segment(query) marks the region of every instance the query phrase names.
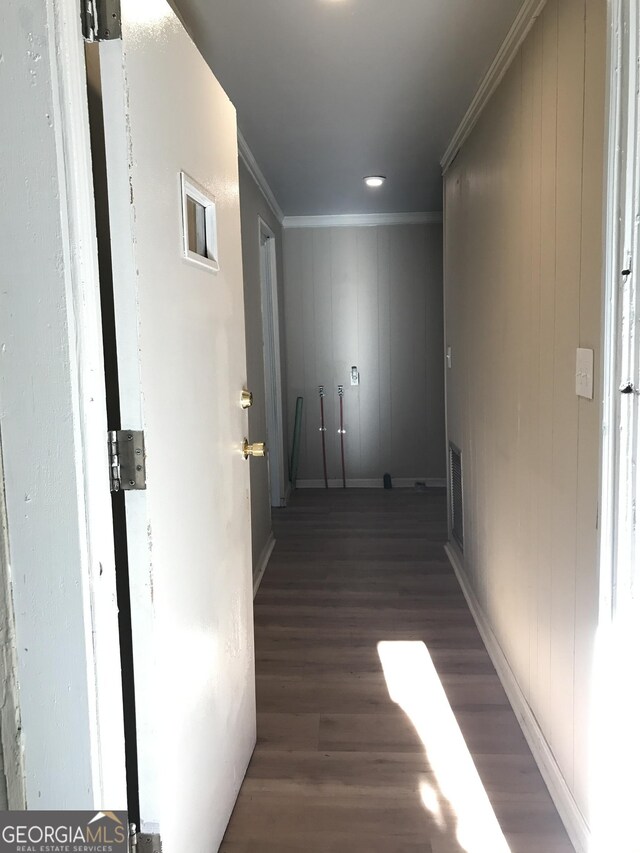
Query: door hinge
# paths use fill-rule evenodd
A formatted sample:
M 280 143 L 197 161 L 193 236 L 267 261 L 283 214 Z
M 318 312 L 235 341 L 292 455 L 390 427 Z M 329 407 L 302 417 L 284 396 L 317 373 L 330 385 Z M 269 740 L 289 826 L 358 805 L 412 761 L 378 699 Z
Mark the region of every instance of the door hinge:
M 162 842 L 159 834 L 151 834 L 139 833 L 136 837 L 136 845 L 134 849 L 137 853 L 162 853 Z
M 144 432 L 137 430 L 108 431 L 108 445 L 111 491 L 116 492 L 123 490 L 146 490 L 146 471 L 144 437 Z
M 159 834 L 153 834 L 139 833 L 135 824 L 131 823 L 129 826 L 129 853 L 162 853 L 162 842 Z
M 83 32 L 84 37 L 87 42 L 103 41 L 121 38 L 121 19 L 120 0 L 80 0 Z

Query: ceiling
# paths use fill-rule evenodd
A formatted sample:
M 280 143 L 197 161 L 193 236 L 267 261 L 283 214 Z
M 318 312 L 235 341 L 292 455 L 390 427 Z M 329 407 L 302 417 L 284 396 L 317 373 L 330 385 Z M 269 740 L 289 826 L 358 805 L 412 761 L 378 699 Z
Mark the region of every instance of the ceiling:
M 239 127 L 281 207 L 287 216 L 351 213 L 384 213 L 437 211 L 442 209 L 440 159 L 522 5 L 522 0 L 250 0 L 173 0 L 190 33 L 237 109 Z M 388 176 L 383 188 L 375 191 L 365 188 L 362 178 L 373 173 Z

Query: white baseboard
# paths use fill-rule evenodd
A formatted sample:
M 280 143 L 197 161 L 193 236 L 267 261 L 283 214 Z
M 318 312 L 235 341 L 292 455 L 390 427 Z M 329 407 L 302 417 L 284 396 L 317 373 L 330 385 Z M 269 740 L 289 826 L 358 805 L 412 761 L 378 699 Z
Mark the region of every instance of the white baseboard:
M 453 545 L 447 544 L 445 549 L 482 638 L 514 712 L 573 845 L 578 853 L 587 853 L 591 848 L 591 833 L 584 817 L 578 807 L 557 763 L 549 745 L 519 685 L 468 580 L 458 553 Z
M 275 536 L 271 533 L 260 555 L 254 576 L 254 586 L 253 593 L 255 598 L 259 588 L 266 569 L 273 550 L 275 545 Z
M 438 478 L 425 478 L 418 477 L 414 478 L 398 478 L 392 479 L 393 488 L 414 488 L 418 482 L 428 487 L 442 487 L 446 486 L 446 480 Z M 383 488 L 383 478 L 363 479 L 351 479 L 347 478 L 346 482 L 347 488 Z M 323 489 L 325 485 L 323 480 L 308 479 L 310 480 L 298 480 L 296 484 L 296 488 L 301 489 Z M 340 479 L 328 479 L 329 488 L 343 488 L 343 481 Z

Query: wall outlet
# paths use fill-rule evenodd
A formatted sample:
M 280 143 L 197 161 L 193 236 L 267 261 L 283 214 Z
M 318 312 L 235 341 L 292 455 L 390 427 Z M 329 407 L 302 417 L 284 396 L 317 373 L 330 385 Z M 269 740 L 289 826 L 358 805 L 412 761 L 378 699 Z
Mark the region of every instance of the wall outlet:
M 360 382 L 359 372 L 357 366 L 352 366 L 351 371 L 351 386 L 359 386 Z

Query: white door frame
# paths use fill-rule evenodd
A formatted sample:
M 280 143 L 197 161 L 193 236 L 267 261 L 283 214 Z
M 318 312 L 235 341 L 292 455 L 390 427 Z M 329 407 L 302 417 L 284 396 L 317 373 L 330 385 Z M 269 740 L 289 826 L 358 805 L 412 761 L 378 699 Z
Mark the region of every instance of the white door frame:
M 260 265 L 261 297 L 265 386 L 265 411 L 269 465 L 269 478 L 270 500 L 272 507 L 285 506 L 285 487 L 282 406 L 282 390 L 277 269 L 276 242 L 274 233 L 262 218 L 258 216 L 258 230 Z
M 11 582 L 10 559 L 7 519 L 4 489 L 4 474 L 2 454 L 2 438 L 0 429 L 0 635 L 3 639 L 3 653 L 0 657 L 0 679 L 4 687 L 4 701 L 0 710 L 0 730 L 2 741 L 0 746 L 6 791 L 6 800 L 0 808 L 12 810 L 23 810 L 26 806 L 25 777 L 23 755 L 24 744 L 21 733 L 15 618 Z
M 637 503 L 640 498 L 639 448 L 640 444 L 640 296 L 637 283 L 640 229 L 637 217 L 640 209 L 640 107 L 638 100 L 638 61 L 640 57 L 640 0 L 609 0 L 608 59 L 608 131 L 605 209 L 605 267 L 603 325 L 603 414 L 600 527 L 600 617 L 595 643 L 592 721 L 592 778 L 591 825 L 594 841 L 589 853 L 602 853 L 615 849 L 631 849 L 631 839 L 637 836 L 635 821 L 637 785 L 635 775 L 640 756 L 640 680 L 638 672 L 640 641 L 640 529 L 636 521 Z M 610 819 L 614 807 L 616 820 Z
M 47 0 L 40 4 L 19 0 L 3 8 L 4 72 L 0 77 L 0 98 L 8 110 L 0 134 L 3 152 L 5 217 L 0 213 L 0 245 L 5 263 L 0 304 L 0 397 L 10 571 L 15 613 L 16 651 L 27 807 L 45 809 L 126 809 L 123 722 L 114 553 L 106 437 L 106 415 L 99 286 L 83 41 L 78 0 Z
M 638 324 L 640 301 L 637 282 L 638 254 L 640 249 L 637 217 L 640 206 L 640 108 L 637 97 L 638 79 L 640 4 L 637 0 L 610 0 L 609 89 L 609 125 L 605 238 L 604 369 L 603 456 L 601 589 L 603 606 L 613 614 L 621 607 L 635 585 L 631 570 L 640 555 L 640 535 L 635 523 L 633 507 L 640 496 L 639 481 L 633 470 L 638 454 L 640 423 L 639 399 L 640 389 L 639 363 L 640 331 Z M 621 393 L 622 388 L 631 385 L 632 393 Z M 632 270 L 625 276 L 622 270 Z

